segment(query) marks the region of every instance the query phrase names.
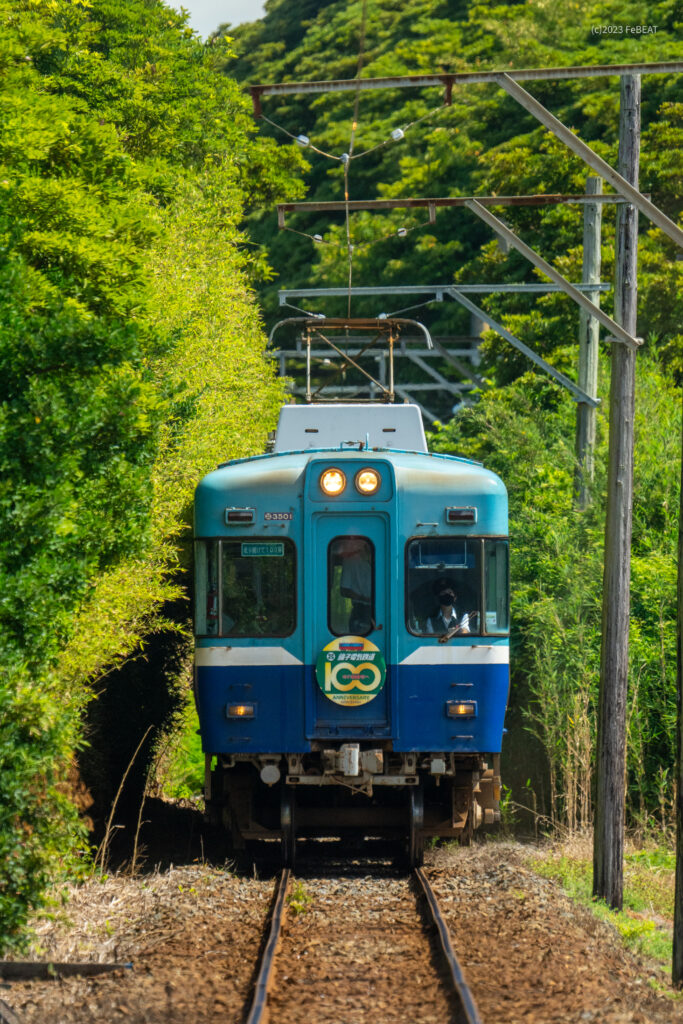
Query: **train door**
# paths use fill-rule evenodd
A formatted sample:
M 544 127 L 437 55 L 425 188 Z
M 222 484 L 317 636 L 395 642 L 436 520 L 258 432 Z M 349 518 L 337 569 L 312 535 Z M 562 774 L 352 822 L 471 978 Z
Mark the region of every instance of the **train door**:
M 390 690 L 387 677 L 390 632 L 389 615 L 388 545 L 389 525 L 386 515 L 377 513 L 349 514 L 313 513 L 307 575 L 304 584 L 308 630 L 306 643 L 308 664 L 313 666 L 307 702 L 307 734 L 309 738 L 363 739 L 390 735 Z

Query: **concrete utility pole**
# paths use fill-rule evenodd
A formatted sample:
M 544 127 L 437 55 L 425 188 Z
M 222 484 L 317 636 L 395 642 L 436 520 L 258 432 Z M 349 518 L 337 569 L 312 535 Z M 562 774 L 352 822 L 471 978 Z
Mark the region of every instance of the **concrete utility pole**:
M 628 636 L 629 632 L 635 390 L 635 349 L 615 343 L 612 353 L 609 438 L 608 492 L 605 535 L 601 668 L 597 752 L 597 793 L 595 813 L 593 871 L 593 895 L 605 899 L 613 909 L 621 909 L 623 900 L 623 848 L 625 805 L 626 708 L 628 675 Z M 617 211 L 615 291 L 615 318 L 633 337 L 636 333 L 638 212 L 633 205 L 623 205 Z M 640 139 L 640 75 L 622 75 L 621 82 L 619 145 L 619 172 L 633 187 L 638 183 Z
M 575 475 L 574 488 L 576 503 L 580 509 L 585 509 L 589 503 L 590 486 L 594 475 L 594 454 L 596 431 L 596 408 L 580 401 L 577 406 L 576 441 L 577 468 Z M 579 358 L 578 379 L 579 387 L 592 397 L 597 397 L 598 373 L 599 321 L 580 307 L 579 336 Z M 602 206 L 598 202 L 584 205 L 582 284 L 599 284 L 601 265 L 601 228 Z M 585 190 L 589 194 L 600 194 L 602 187 L 602 178 L 595 176 L 588 176 Z M 599 305 L 600 293 L 596 290 L 585 294 L 595 305 Z

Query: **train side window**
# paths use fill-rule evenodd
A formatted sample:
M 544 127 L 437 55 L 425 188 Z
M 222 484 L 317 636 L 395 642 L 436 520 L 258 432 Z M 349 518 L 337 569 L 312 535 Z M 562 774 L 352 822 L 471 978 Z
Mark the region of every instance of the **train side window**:
M 509 543 L 505 540 L 486 540 L 485 545 L 485 628 L 487 634 L 507 634 L 509 629 Z
M 195 630 L 198 635 L 218 635 L 218 541 L 196 541 L 195 546 Z
M 410 632 L 417 635 L 441 635 L 457 625 L 462 635 L 481 633 L 481 539 L 468 537 L 431 537 L 409 540 L 406 549 L 406 623 Z
M 374 546 L 370 540 L 361 536 L 346 535 L 334 538 L 328 546 L 328 626 L 333 635 L 368 635 L 375 627 L 374 593 L 375 577 L 375 557 Z
M 220 635 L 231 637 L 277 637 L 288 636 L 294 631 L 296 623 L 296 551 L 294 543 L 286 538 L 276 541 L 251 537 L 247 540 L 234 539 L 221 541 L 221 572 Z

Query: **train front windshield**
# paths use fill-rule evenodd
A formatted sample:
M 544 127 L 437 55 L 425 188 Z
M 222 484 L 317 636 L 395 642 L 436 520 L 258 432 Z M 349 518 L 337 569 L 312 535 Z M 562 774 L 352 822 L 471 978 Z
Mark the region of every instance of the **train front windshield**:
M 419 635 L 442 635 L 450 630 L 460 634 L 484 634 L 505 635 L 509 630 L 508 569 L 508 541 L 499 539 L 432 537 L 414 539 L 408 543 L 406 553 L 406 623 L 410 632 Z
M 294 631 L 296 623 L 296 554 L 293 542 L 287 539 L 277 540 L 242 540 L 198 541 L 196 545 L 195 567 L 196 609 L 196 630 L 198 634 L 236 637 L 287 636 Z

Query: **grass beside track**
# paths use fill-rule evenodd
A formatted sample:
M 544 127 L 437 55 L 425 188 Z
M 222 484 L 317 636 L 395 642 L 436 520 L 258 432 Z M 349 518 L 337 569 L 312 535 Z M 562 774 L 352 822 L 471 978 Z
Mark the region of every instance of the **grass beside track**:
M 529 859 L 529 866 L 542 876 L 557 881 L 569 897 L 590 908 L 596 917 L 611 924 L 622 938 L 623 944 L 653 963 L 661 974 L 662 987 L 670 988 L 674 902 L 675 852 L 655 838 L 641 843 L 627 841 L 624 862 L 624 899 L 622 912 L 611 910 L 604 901 L 592 898 L 592 837 L 587 835 L 553 842 Z M 673 993 L 673 998 L 683 998 L 683 993 Z

